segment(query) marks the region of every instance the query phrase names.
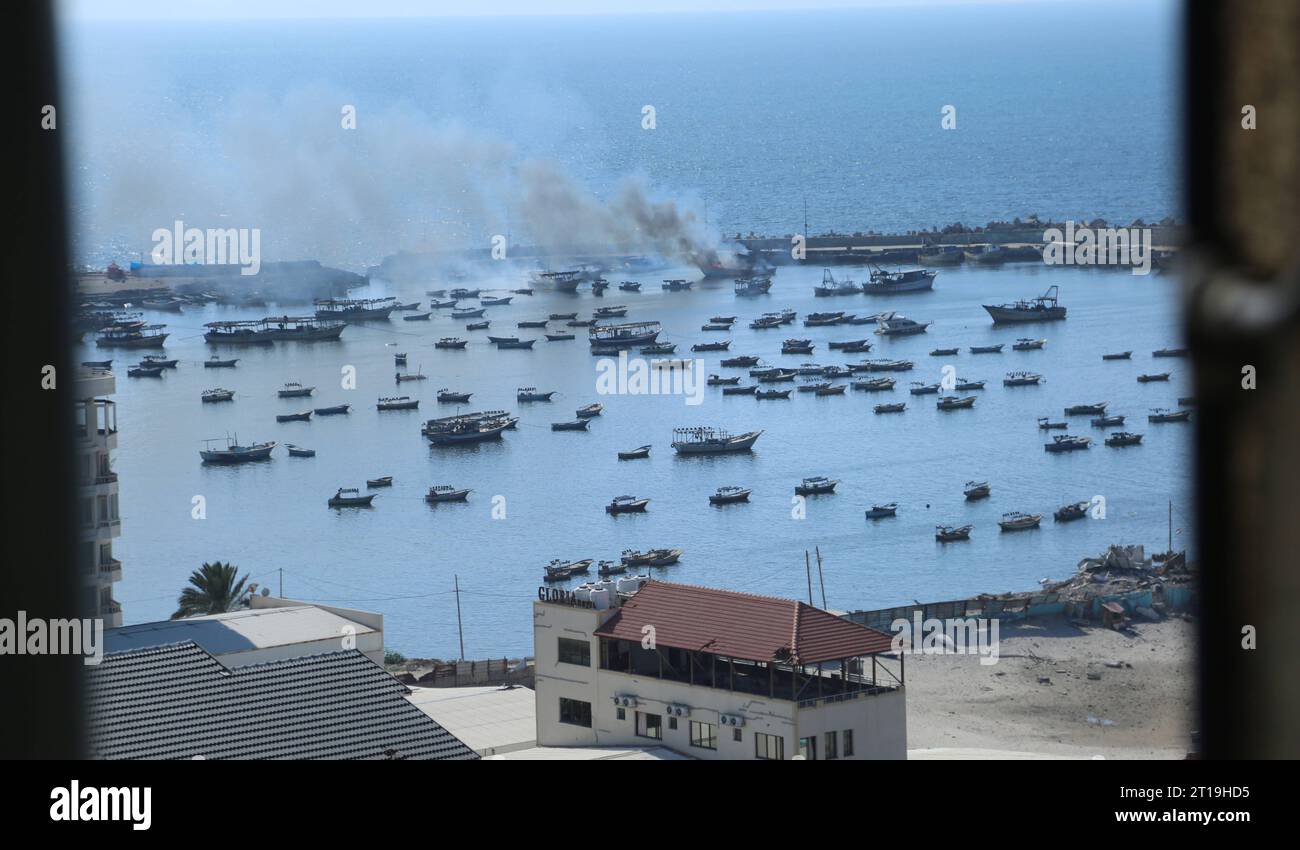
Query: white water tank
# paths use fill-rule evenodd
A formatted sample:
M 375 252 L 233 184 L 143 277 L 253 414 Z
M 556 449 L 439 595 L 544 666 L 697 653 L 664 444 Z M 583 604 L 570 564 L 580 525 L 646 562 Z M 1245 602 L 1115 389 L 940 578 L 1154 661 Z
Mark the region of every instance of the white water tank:
M 620 579 L 617 584 L 617 591 L 620 593 L 633 593 L 640 589 L 644 582 L 639 576 Z
M 590 601 L 597 610 L 604 610 L 609 608 L 610 602 L 610 592 L 606 589 L 594 589 L 590 591 Z
M 576 599 L 583 601 L 587 601 L 591 599 L 592 589 L 589 585 L 583 584 L 574 590 L 574 595 Z

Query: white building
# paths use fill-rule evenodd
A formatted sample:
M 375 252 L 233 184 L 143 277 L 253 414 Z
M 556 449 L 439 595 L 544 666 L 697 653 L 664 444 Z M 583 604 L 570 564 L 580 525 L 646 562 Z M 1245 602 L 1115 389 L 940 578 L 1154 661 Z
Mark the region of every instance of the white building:
M 850 622 L 802 602 L 644 579 L 599 582 L 570 592 L 541 587 L 534 608 L 537 740 L 539 747 L 664 747 L 699 759 L 906 759 L 906 709 L 902 661 L 891 654 L 891 635 Z
M 104 369 L 81 369 L 74 382 L 77 424 L 78 530 L 79 564 L 85 601 L 86 616 L 101 618 L 106 628 L 114 628 L 122 624 L 122 609 L 113 596 L 113 584 L 121 579 L 121 563 L 113 557 L 112 544 L 120 533 L 117 474 L 112 470 L 111 452 L 117 447 L 116 404 L 104 397 L 115 394 L 115 377 L 111 371 Z

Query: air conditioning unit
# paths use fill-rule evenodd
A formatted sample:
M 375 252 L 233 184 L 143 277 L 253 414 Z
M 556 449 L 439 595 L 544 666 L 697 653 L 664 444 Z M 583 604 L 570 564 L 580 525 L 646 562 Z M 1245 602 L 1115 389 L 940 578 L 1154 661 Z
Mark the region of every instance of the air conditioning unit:
M 720 714 L 719 721 L 722 726 L 740 727 L 745 725 L 745 719 L 743 715 L 731 714 Z
M 637 696 L 630 694 L 615 694 L 612 698 L 615 705 L 621 707 L 634 707 L 638 705 Z
M 688 706 L 683 704 L 669 704 L 667 707 L 667 712 L 670 716 L 681 717 L 689 717 L 692 709 Z

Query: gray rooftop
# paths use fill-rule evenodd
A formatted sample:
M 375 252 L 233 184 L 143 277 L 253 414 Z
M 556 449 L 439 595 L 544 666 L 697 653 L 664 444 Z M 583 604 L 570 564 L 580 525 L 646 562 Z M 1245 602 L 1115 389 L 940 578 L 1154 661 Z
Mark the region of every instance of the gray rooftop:
M 302 606 L 249 609 L 220 614 L 138 624 L 110 630 L 105 633 L 105 651 L 112 653 L 191 640 L 215 656 L 328 639 L 342 641 L 344 626 L 351 626 L 357 636 L 374 632 L 372 628 L 319 607 L 304 604 Z
M 106 655 L 101 664 L 89 668 L 87 688 L 91 753 L 106 759 L 375 759 L 395 758 L 453 760 L 478 758 L 472 750 L 408 701 L 406 687 L 357 650 L 339 651 L 228 669 L 192 640 Z

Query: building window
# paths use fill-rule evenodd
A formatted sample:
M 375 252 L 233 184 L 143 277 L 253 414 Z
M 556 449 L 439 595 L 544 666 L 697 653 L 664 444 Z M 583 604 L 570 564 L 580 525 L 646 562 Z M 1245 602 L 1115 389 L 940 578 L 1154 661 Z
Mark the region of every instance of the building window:
M 733 741 L 737 742 L 741 742 L 743 737 L 741 728 L 733 728 Z
M 558 662 L 586 667 L 590 667 L 591 660 L 590 653 L 590 642 L 561 637 L 558 641 Z
M 616 719 L 621 721 L 626 719 L 626 712 L 624 708 L 621 707 L 616 709 Z
M 756 733 L 754 737 L 756 758 L 768 760 L 784 760 L 784 741 L 783 737 L 762 733 Z
M 816 745 L 816 740 L 815 736 L 807 736 L 799 739 L 798 748 L 799 755 L 806 760 L 817 760 Z
M 830 760 L 839 758 L 838 749 L 838 733 L 834 731 L 829 731 L 825 733 L 825 759 Z
M 851 757 L 854 755 L 853 746 L 853 730 L 843 730 L 843 753 L 845 757 Z
M 590 703 L 561 697 L 559 701 L 560 706 L 560 722 L 590 728 L 592 725 L 592 708 Z
M 668 721 L 670 730 L 678 730 L 678 721 L 675 716 L 671 716 Z
M 636 712 L 636 733 L 638 736 L 662 740 L 662 716 L 655 714 Z
M 690 742 L 691 746 L 713 750 L 717 749 L 716 727 L 712 724 L 695 721 L 690 722 Z

